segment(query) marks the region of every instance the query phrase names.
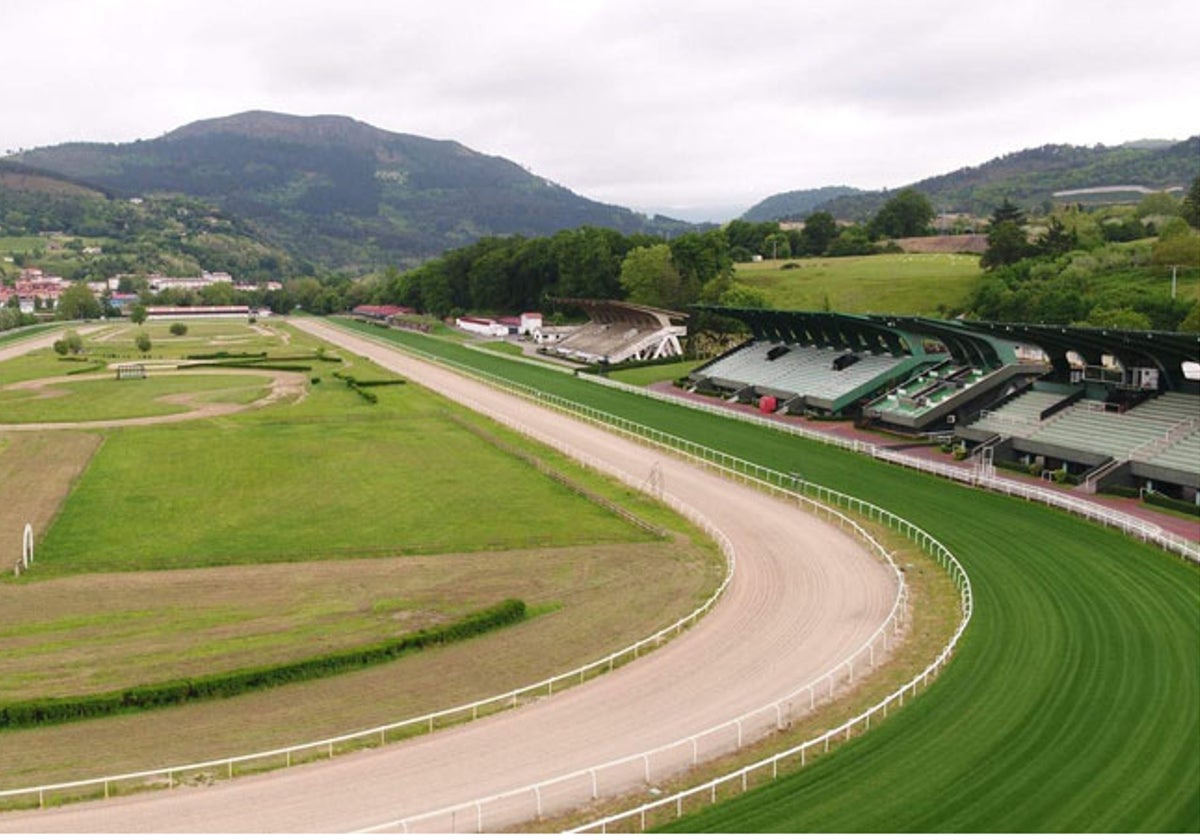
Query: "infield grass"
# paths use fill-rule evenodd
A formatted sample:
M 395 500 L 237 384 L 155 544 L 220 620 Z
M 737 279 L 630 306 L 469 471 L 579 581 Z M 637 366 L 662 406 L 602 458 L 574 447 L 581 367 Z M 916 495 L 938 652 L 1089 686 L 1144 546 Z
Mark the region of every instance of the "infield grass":
M 952 664 L 919 702 L 815 767 L 679 825 L 680 830 L 745 832 L 1024 831 L 1200 831 L 1200 569 L 1118 533 L 1054 510 L 964 487 L 753 425 L 647 399 L 494 357 L 468 357 L 452 345 L 402 333 L 374 331 L 377 337 L 441 354 L 720 450 L 872 501 L 925 528 L 956 554 L 973 580 L 976 616 Z
M 200 405 L 219 403 L 245 405 L 266 395 L 270 379 L 266 376 L 228 375 L 153 375 L 144 379 L 116 381 L 113 371 L 42 383 L 36 387 L 11 386 L 0 389 L 0 423 L 19 424 L 108 420 L 168 415 L 187 412 Z M 57 372 L 63 373 L 64 365 Z

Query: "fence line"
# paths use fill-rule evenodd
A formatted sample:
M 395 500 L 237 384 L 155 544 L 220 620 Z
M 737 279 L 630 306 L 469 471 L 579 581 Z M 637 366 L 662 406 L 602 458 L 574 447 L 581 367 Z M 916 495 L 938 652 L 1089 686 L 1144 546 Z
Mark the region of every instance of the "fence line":
M 719 586 L 703 604 L 676 622 L 636 642 L 587 664 L 537 682 L 480 700 L 401 721 L 292 746 L 150 770 L 0 791 L 0 800 L 37 796 L 39 807 L 45 807 L 46 794 L 93 788 L 108 798 L 117 784 L 140 781 L 156 786 L 174 787 L 180 776 L 205 770 L 224 770 L 231 779 L 238 766 L 278 759 L 283 759 L 283 766 L 290 767 L 294 758 L 318 756 L 332 757 L 335 747 L 357 742 L 365 746 L 384 745 L 388 734 L 408 729 L 432 732 L 439 725 L 477 719 L 480 715 L 516 706 L 522 697 L 552 695 L 557 684 L 561 689 L 581 684 L 585 679 L 609 672 L 668 641 L 711 610 L 728 588 L 736 568 L 736 553 L 728 538 L 701 514 L 682 501 L 664 493 L 660 496 L 717 542 L 726 563 L 726 572 Z M 536 433 L 528 427 L 469 400 L 461 400 L 471 409 L 505 423 L 525 435 L 539 439 L 584 465 L 604 471 L 633 487 L 638 487 L 638 479 L 601 463 L 569 445 Z
M 977 464 L 971 467 L 955 466 L 912 456 L 870 443 L 841 437 L 764 417 L 659 392 L 591 374 L 578 373 L 579 378 L 632 394 L 754 424 L 795 436 L 860 453 L 921 472 L 937 475 L 955 482 L 987 489 L 1066 510 L 1087 519 L 1116 529 L 1196 563 L 1200 563 L 1200 544 L 1175 535 L 1150 522 L 1089 501 L 987 473 Z
M 973 602 L 969 579 L 957 560 L 939 541 L 912 523 L 866 501 L 608 413 L 536 389 L 419 351 L 412 352 L 439 365 L 452 367 L 490 385 L 609 429 L 649 442 L 733 479 L 752 483 L 770 492 L 781 493 L 854 533 L 885 560 L 898 578 L 897 596 L 887 618 L 860 648 L 822 675 L 773 702 L 724 723 L 655 748 L 516 789 L 369 827 L 366 832 L 400 829 L 407 832 L 420 824 L 425 832 L 437 821 L 459 831 L 459 815 L 478 832 L 485 831 L 485 808 L 506 800 L 519 800 L 533 807 L 532 818 L 544 815 L 544 801 L 556 787 L 570 786 L 572 782 L 590 783 L 591 798 L 599 797 L 599 774 L 614 767 L 631 766 L 643 768 L 646 783 L 651 781 L 652 760 L 690 746 L 693 766 L 697 763 L 701 739 L 736 728 L 736 747 L 742 746 L 749 725 L 766 714 L 777 730 L 790 723 L 796 700 L 807 696 L 809 709 L 815 708 L 819 687 L 830 699 L 842 676 L 852 681 L 855 663 L 866 654 L 868 668 L 874 664 L 875 647 L 881 640 L 886 651 L 888 632 L 898 632 L 900 619 L 907 605 L 907 585 L 891 554 L 865 528 L 833 506 L 843 506 L 904 535 L 938 560 L 947 570 L 960 590 L 963 618 L 953 638 L 933 664 L 915 678 L 923 683 L 949 658 L 972 614 Z M 831 732 L 840 734 L 861 721 L 861 714 Z M 468 400 L 463 403 L 477 412 L 491 415 L 487 409 Z M 543 437 L 517 424 L 517 429 L 538 439 Z M 867 726 L 876 706 L 866 712 Z M 912 690 L 911 683 L 896 691 Z M 569 453 L 578 461 L 580 453 Z

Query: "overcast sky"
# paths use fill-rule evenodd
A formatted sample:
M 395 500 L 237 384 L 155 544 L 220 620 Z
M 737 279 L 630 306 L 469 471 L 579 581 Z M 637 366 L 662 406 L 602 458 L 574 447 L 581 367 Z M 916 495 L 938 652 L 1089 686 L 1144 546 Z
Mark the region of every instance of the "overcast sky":
M 78 140 L 123 141 L 154 138 L 188 122 L 257 108 L 296 114 L 344 114 L 392 131 L 458 141 L 483 153 L 501 155 L 592 199 L 687 217 L 726 219 L 774 192 L 839 184 L 868 188 L 895 187 L 1042 143 L 1111 144 L 1148 137 L 1181 139 L 1200 132 L 1200 4 L 1194 0 L 1052 0 L 857 2 L 794 0 L 480 1 L 336 0 L 0 0 L 0 151 Z

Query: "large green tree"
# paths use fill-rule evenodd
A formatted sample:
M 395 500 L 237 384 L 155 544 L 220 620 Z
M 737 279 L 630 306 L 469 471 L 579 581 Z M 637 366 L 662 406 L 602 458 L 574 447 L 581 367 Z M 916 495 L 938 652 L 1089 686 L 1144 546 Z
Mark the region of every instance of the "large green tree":
M 831 244 L 838 235 L 838 228 L 837 223 L 833 215 L 825 211 L 819 211 L 811 214 L 805 219 L 802 238 L 805 253 L 816 256 L 824 255 Z
M 1200 228 L 1200 175 L 1197 175 L 1193 180 L 1180 208 L 1182 217 L 1194 228 Z
M 678 308 L 694 301 L 683 299 L 681 277 L 673 262 L 670 247 L 666 243 L 635 248 L 626 255 L 621 267 L 620 282 L 629 302 L 663 308 Z
M 86 284 L 82 283 L 75 283 L 63 291 L 59 298 L 57 309 L 57 317 L 63 320 L 82 320 L 98 318 L 102 313 L 102 307 Z
M 881 237 L 896 238 L 922 236 L 928 232 L 930 223 L 935 215 L 934 207 L 925 195 L 914 189 L 906 188 L 884 203 L 869 225 L 870 234 L 876 238 Z

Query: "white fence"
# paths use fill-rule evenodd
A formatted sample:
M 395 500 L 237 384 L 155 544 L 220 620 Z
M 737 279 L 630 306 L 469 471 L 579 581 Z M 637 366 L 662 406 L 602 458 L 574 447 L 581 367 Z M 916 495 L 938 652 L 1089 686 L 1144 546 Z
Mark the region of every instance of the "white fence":
M 951 465 L 909 455 L 869 443 L 841 437 L 761 416 L 657 392 L 598 376 L 579 374 L 580 378 L 641 396 L 755 424 L 781 432 L 861 453 L 918 471 L 938 475 L 956 482 L 987 489 L 1066 510 L 1087 519 L 1119 530 L 1140 540 L 1154 544 L 1193 562 L 1200 563 L 1200 544 L 1175 535 L 1150 522 L 1068 494 L 985 473 L 977 464 L 969 467 Z
M 698 512 L 678 499 L 663 493 L 664 500 L 700 527 L 716 541 L 726 561 L 726 573 L 718 587 L 706 601 L 686 616 L 643 639 L 578 668 L 498 695 L 429 714 L 329 738 L 271 750 L 174 766 L 67 782 L 0 791 L 0 800 L 26 799 L 31 806 L 35 797 L 39 807 L 45 807 L 47 795 L 71 793 L 77 796 L 93 795 L 107 797 L 123 789 L 173 787 L 186 777 L 212 770 L 232 779 L 240 768 L 257 771 L 272 765 L 289 767 L 298 761 L 333 756 L 338 748 L 383 746 L 388 737 L 433 732 L 435 728 L 477 719 L 483 715 L 517 706 L 522 701 L 553 694 L 630 662 L 674 637 L 711 610 L 728 588 L 736 567 L 736 556 L 732 545 L 725 535 Z M 597 463 L 593 459 L 565 444 L 535 433 L 531 429 L 466 400 L 469 408 L 505 423 L 527 435 L 539 437 L 568 456 L 589 466 L 607 471 L 629 485 L 638 486 L 639 479 Z

